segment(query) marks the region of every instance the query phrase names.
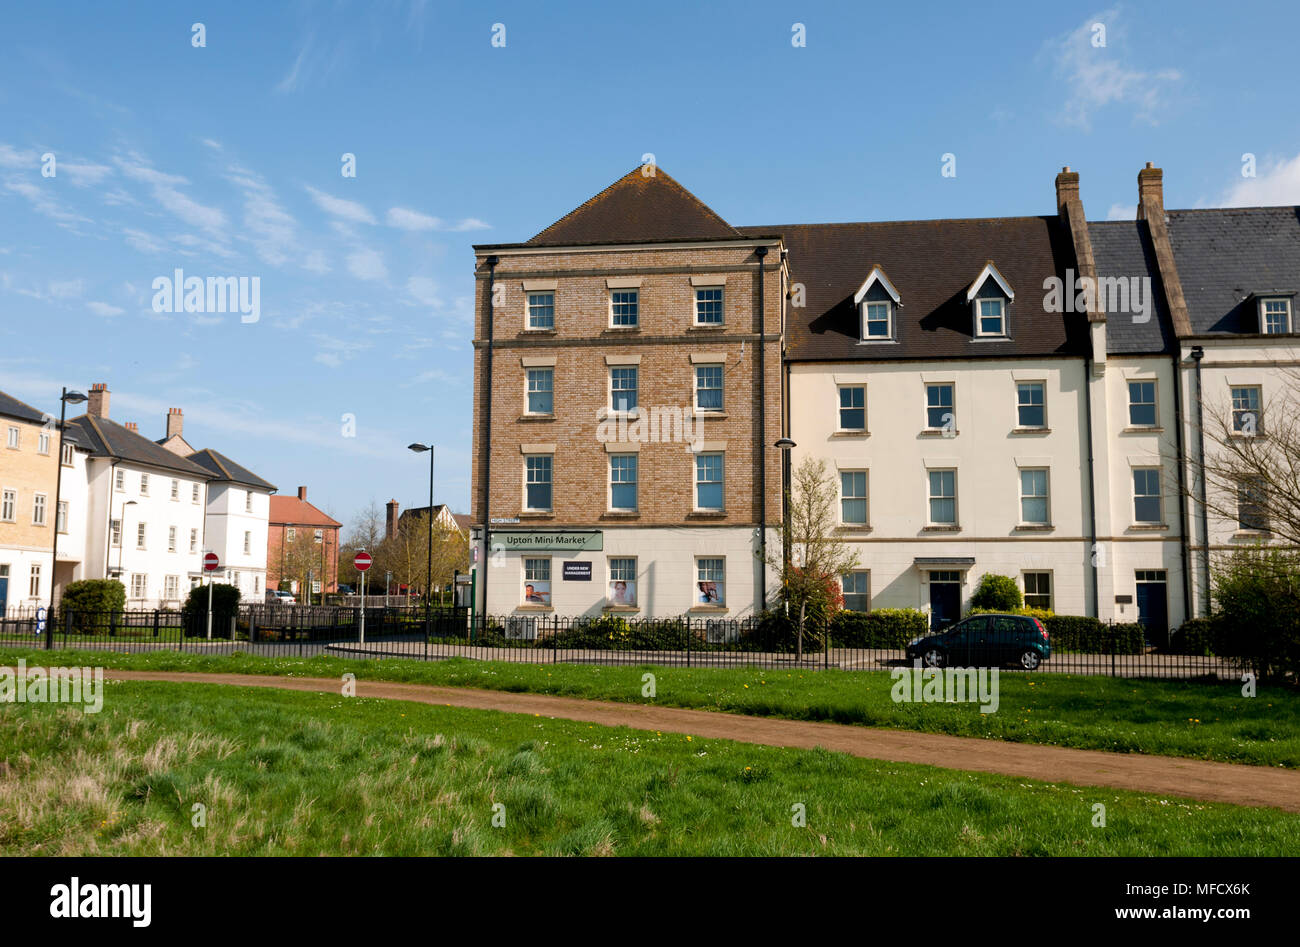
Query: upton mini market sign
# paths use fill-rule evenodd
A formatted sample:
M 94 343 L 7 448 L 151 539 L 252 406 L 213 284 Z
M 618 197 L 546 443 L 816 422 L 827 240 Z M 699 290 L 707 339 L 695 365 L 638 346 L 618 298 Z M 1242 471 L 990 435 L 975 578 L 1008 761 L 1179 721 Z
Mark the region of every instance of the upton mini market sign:
M 603 551 L 603 532 L 596 530 L 591 531 L 493 531 L 492 536 L 493 545 L 499 543 L 508 551 Z

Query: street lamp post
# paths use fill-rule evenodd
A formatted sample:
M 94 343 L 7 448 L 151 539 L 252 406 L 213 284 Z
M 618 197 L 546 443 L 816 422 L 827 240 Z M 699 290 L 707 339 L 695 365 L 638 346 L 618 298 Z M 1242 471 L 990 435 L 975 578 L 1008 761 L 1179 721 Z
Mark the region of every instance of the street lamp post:
M 430 452 L 429 481 L 429 513 L 426 585 L 424 590 L 426 621 L 426 641 L 431 634 L 430 590 L 432 583 L 432 574 L 433 518 L 434 514 L 433 499 L 434 477 L 434 445 L 425 445 L 417 442 L 407 445 L 409 449 L 417 453 Z
M 45 642 L 47 649 L 53 648 L 53 620 L 55 593 L 57 577 L 57 556 L 59 525 L 59 507 L 60 503 L 63 447 L 63 435 L 67 403 L 79 404 L 88 400 L 85 394 L 75 391 L 69 391 L 65 386 L 61 391 L 58 448 L 56 456 L 56 488 L 53 530 L 50 602 L 45 619 Z
M 797 445 L 791 438 L 783 436 L 773 445 L 782 451 L 782 597 L 787 618 L 789 613 L 788 586 L 788 574 L 790 566 L 791 542 L 789 502 L 790 502 L 790 453 Z

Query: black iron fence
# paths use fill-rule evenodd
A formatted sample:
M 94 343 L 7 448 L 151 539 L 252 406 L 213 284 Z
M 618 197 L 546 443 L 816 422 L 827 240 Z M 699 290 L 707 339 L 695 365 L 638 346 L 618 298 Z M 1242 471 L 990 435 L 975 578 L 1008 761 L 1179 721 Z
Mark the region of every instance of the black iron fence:
M 213 613 L 210 626 L 206 611 L 147 610 L 112 613 L 57 612 L 47 624 L 43 611 L 0 618 L 0 646 L 138 651 L 165 650 L 213 654 L 239 653 L 284 656 L 398 657 L 431 660 L 459 657 L 527 663 L 561 663 L 866 670 L 888 670 L 913 666 L 918 662 L 1134 678 L 1198 679 L 1240 679 L 1244 662 L 1234 656 L 1177 653 L 1168 647 L 1153 647 L 1129 626 L 1097 624 L 1092 633 L 1032 641 L 1011 632 L 955 643 L 937 649 L 908 646 L 926 631 L 898 624 L 808 623 L 802 636 L 790 622 L 758 618 L 626 619 L 620 616 L 562 617 L 551 615 L 471 616 L 465 608 L 435 608 L 427 615 L 420 607 L 243 605 L 233 611 Z

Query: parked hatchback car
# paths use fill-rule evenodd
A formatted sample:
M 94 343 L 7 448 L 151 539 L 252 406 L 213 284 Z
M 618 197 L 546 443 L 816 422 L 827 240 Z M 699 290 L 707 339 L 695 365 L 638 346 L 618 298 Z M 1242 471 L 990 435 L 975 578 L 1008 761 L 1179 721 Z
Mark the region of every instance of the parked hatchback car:
M 291 592 L 275 590 L 269 590 L 266 594 L 266 600 L 268 604 L 282 604 L 291 605 L 296 604 L 296 599 Z
M 960 621 L 941 632 L 916 638 L 907 644 L 906 655 L 909 662 L 919 660 L 927 667 L 962 666 L 999 666 L 1012 665 L 1027 670 L 1034 670 L 1052 655 L 1049 634 L 1040 620 L 1030 616 L 1006 614 L 980 614 Z

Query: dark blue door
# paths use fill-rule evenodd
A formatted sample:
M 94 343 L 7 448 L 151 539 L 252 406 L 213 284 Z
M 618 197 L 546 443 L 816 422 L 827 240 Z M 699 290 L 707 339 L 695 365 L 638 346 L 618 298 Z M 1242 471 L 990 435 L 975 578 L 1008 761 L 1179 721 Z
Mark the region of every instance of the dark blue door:
M 931 630 L 939 630 L 960 619 L 961 585 L 955 582 L 940 582 L 930 581 Z
M 1136 587 L 1136 593 L 1139 623 L 1144 626 L 1147 643 L 1164 641 L 1168 632 L 1167 583 L 1163 581 L 1146 581 L 1138 580 Z
M 7 601 L 7 595 L 8 575 L 0 576 L 0 619 L 6 615 Z

